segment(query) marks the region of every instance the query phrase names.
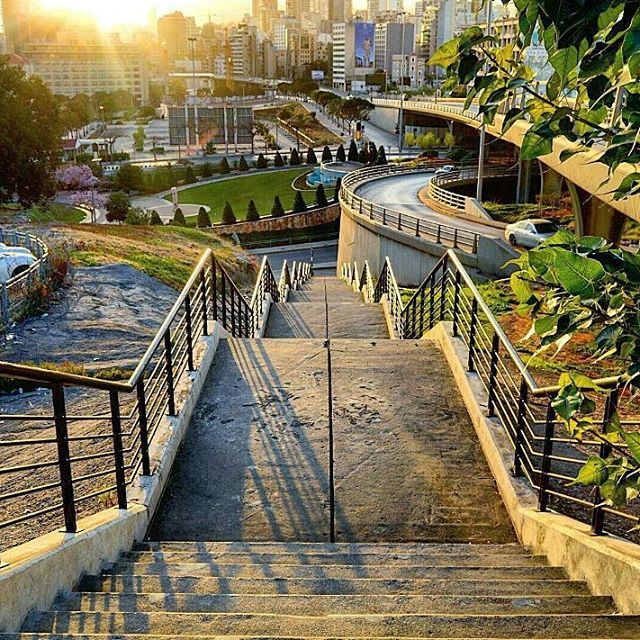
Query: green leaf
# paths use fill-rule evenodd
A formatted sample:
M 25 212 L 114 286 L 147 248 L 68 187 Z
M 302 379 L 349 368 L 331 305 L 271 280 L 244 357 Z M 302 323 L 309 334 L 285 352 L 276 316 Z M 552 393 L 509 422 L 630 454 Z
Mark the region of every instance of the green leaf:
M 596 260 L 582 256 L 567 250 L 558 248 L 554 249 L 556 256 L 556 270 L 558 281 L 568 293 L 585 298 L 594 296 L 597 290 L 596 284 L 605 277 L 606 273 L 602 265 Z
M 540 137 L 536 132 L 528 131 L 524 136 L 521 149 L 521 158 L 525 160 L 529 160 L 550 154 L 553 149 L 553 143 L 552 139 Z
M 625 441 L 631 455 L 636 462 L 640 464 L 640 433 L 636 432 L 630 433 L 625 433 Z
M 429 61 L 428 64 L 438 66 L 444 68 L 448 67 L 458 60 L 459 52 L 460 36 L 443 44 L 434 54 Z
M 622 47 L 622 56 L 625 63 L 629 62 L 631 57 L 640 52 L 640 29 L 630 29 L 625 36 Z
M 522 303 L 529 303 L 534 296 L 533 290 L 525 275 L 520 272 L 514 272 L 510 277 L 510 285 L 518 301 Z
M 563 85 L 566 81 L 569 73 L 575 69 L 578 63 L 578 50 L 573 46 L 559 50 L 549 57 L 549 61 L 558 74 Z
M 522 116 L 524 114 L 524 110 L 516 107 L 509 110 L 506 114 L 504 118 L 502 129 L 502 134 L 506 133 Z
M 557 415 L 562 419 L 566 421 L 570 420 L 579 409 L 583 400 L 583 396 L 581 393 L 571 392 L 567 389 L 564 389 L 554 398 L 551 404 Z
M 608 473 L 606 463 L 602 458 L 594 456 L 588 458 L 587 462 L 585 464 L 580 470 L 575 480 L 571 483 L 572 485 L 581 484 L 588 486 L 600 486 L 608 479 Z

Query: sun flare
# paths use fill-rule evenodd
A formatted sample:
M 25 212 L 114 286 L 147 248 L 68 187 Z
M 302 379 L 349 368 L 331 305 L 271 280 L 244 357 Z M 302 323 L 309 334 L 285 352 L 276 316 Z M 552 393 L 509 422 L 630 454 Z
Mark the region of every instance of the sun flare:
M 86 15 L 95 19 L 101 28 L 106 28 L 122 24 L 142 24 L 146 22 L 150 10 L 155 3 L 151 0 L 110 0 L 106 2 L 94 0 L 40 0 L 43 8 L 49 10 L 64 10 L 80 15 Z

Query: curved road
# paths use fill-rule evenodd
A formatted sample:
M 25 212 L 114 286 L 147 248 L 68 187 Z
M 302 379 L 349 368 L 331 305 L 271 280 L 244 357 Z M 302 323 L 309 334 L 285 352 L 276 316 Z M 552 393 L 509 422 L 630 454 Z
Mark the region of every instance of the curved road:
M 388 177 L 369 182 L 357 188 L 355 192 L 358 196 L 391 210 L 409 214 L 428 221 L 491 237 L 503 237 L 503 231 L 493 227 L 440 213 L 423 204 L 417 195 L 428 183 L 433 176 L 433 172 L 420 174 L 413 174 Z

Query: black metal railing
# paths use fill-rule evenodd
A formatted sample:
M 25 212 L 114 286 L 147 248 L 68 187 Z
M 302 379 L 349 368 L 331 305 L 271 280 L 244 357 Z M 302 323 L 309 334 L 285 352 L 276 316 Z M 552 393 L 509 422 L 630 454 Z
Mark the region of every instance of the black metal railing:
M 449 225 L 445 225 L 433 222 L 374 203 L 356 195 L 357 188 L 369 182 L 391 176 L 419 174 L 425 174 L 433 172 L 435 168 L 422 165 L 386 165 L 361 169 L 346 175 L 341 184 L 340 195 L 340 202 L 356 213 L 381 224 L 409 234 L 416 237 L 422 237 L 440 244 L 474 254 L 478 252 L 479 234 Z
M 556 386 L 539 386 L 455 253 L 450 250 L 440 260 L 407 302 L 403 303 L 389 260 L 386 260 L 377 283 L 375 302 L 386 296 L 398 338 L 418 339 L 441 322 L 446 322 L 445 328 L 466 346 L 467 359 L 466 368 L 477 376 L 485 390 L 487 402 L 487 414 L 498 419 L 510 441 L 513 452 L 513 471 L 516 476 L 523 476 L 537 492 L 540 511 L 550 508 L 590 524 L 595 535 L 608 531 L 640 543 L 640 533 L 631 529 L 640 522 L 640 505 L 635 501 L 622 508 L 615 508 L 605 503 L 598 490 L 572 483 L 578 471 L 591 455 L 606 455 L 608 444 L 594 435 L 579 442 L 571 437 L 553 411 L 552 403 L 560 388 Z M 612 415 L 617 411 L 622 425 L 632 431 L 640 430 L 640 406 L 620 378 L 610 377 L 594 381 L 599 389 L 590 391 L 595 399 L 597 422 L 604 430 Z M 343 266 L 343 278 L 353 277 L 353 269 Z M 627 447 L 622 443 L 619 450 L 626 453 Z
M 23 384 L 41 388 L 52 409 L 39 414 L 24 413 L 0 416 L 0 452 L 0 531 L 9 531 L 12 537 L 0 539 L 0 550 L 62 526 L 67 533 L 78 531 L 77 518 L 113 506 L 128 509 L 127 490 L 138 477 L 153 475 L 155 460 L 152 454 L 162 422 L 178 414 L 181 387 L 189 374 L 197 369 L 205 348 L 200 338 L 209 335 L 216 321 L 234 337 L 256 337 L 260 335 L 267 293 L 276 302 L 281 297 L 267 258 L 263 261 L 250 301 L 240 291 L 211 251 L 207 249 L 136 368 L 127 381 L 112 381 L 4 362 L 0 362 L 0 380 L 21 380 Z M 296 284 L 310 275 L 309 265 L 300 264 L 296 269 Z

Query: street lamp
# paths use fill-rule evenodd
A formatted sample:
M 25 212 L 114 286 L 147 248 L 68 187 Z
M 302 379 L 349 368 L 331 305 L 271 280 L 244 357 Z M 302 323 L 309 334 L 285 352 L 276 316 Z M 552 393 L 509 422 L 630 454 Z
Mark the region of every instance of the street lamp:
M 405 58 L 405 36 L 406 24 L 405 20 L 406 12 L 404 11 L 399 14 L 402 18 L 401 47 L 401 62 L 400 73 L 401 89 L 400 100 L 398 141 L 399 153 L 401 153 L 403 149 L 403 129 L 404 125 L 403 121 L 404 117 L 403 110 L 404 112 L 404 80 Z
M 197 92 L 196 70 L 195 57 L 195 44 L 198 38 L 194 37 L 189 37 L 188 40 L 190 43 L 191 48 L 192 66 L 193 94 L 194 122 L 194 134 L 196 150 L 196 156 L 199 145 L 199 130 L 198 121 Z M 187 110 L 187 122 L 188 120 L 188 108 Z M 187 138 L 187 145 L 189 145 L 189 141 Z
M 486 127 L 483 121 L 480 130 L 479 155 L 478 162 L 478 174 L 477 183 L 476 198 L 481 204 L 483 196 L 484 165 L 485 161 L 485 149 Z M 492 0 L 487 1 L 487 26 L 486 35 L 490 37 L 492 29 Z

